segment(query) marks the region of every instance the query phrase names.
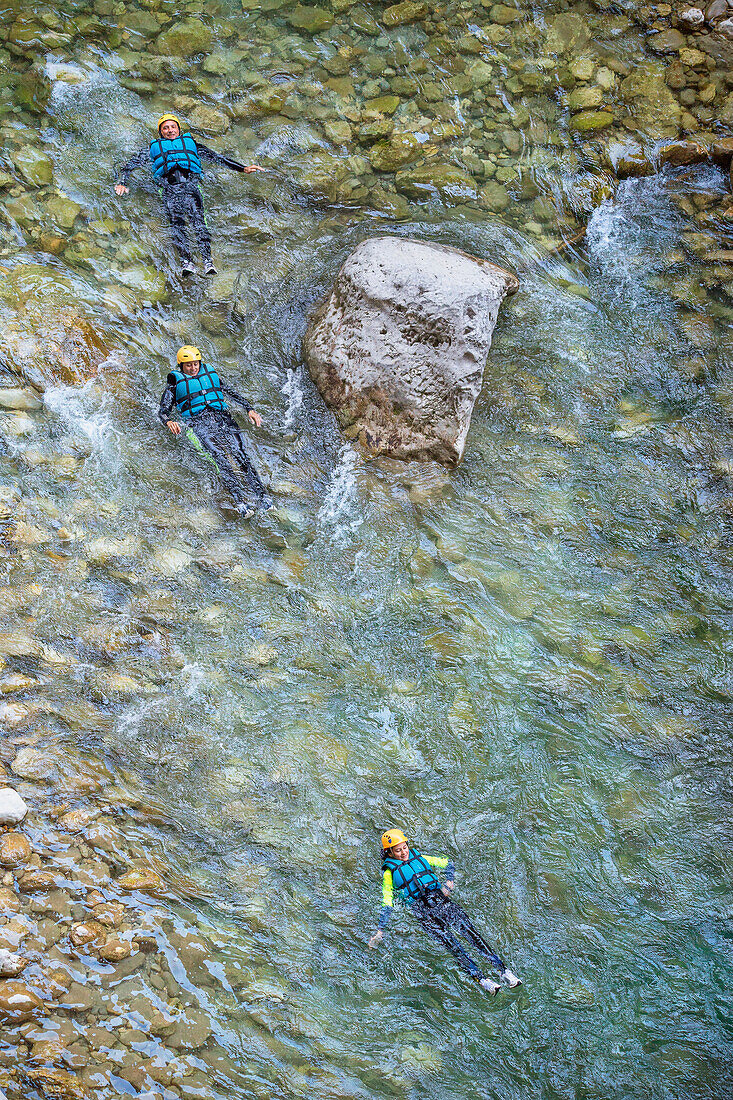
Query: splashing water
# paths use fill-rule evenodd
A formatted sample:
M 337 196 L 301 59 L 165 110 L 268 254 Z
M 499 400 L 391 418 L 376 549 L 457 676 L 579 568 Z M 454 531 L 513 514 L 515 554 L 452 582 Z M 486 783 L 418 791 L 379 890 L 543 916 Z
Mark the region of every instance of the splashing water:
M 328 531 L 332 544 L 338 547 L 344 547 L 364 522 L 364 516 L 359 510 L 358 485 L 355 472 L 361 461 L 356 451 L 346 442 L 340 450 L 338 463 L 332 471 L 326 493 L 317 518 L 320 525 Z

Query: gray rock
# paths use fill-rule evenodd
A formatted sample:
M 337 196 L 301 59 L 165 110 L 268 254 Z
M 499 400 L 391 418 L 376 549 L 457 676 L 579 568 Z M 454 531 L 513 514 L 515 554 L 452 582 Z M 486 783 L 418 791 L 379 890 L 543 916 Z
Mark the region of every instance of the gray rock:
M 691 7 L 681 12 L 678 18 L 679 23 L 687 29 L 692 29 L 701 27 L 705 20 L 704 12 L 700 9 L 695 7 Z M 717 0 L 726 6 L 725 0 Z
M 519 287 L 516 278 L 504 269 L 447 246 L 396 237 L 376 237 L 361 243 L 342 266 L 331 295 L 311 319 L 304 341 L 304 353 L 313 379 L 349 437 L 356 439 L 370 453 L 397 457 L 435 459 L 451 466 L 463 455 L 474 403 L 481 387 L 484 367 L 501 301 Z
M 24 801 L 18 793 L 11 788 L 0 788 L 0 825 L 15 825 L 21 822 L 25 817 L 27 813 L 27 807 Z

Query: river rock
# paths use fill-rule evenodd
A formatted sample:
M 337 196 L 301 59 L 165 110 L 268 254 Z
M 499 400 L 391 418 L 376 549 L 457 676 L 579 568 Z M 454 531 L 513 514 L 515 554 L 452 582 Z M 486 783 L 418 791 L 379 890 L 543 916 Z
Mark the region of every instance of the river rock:
M 428 6 L 418 0 L 403 0 L 403 2 L 388 7 L 382 12 L 381 19 L 382 24 L 389 28 L 411 23 L 423 18 L 428 14 Z
M 12 387 L 0 389 L 0 408 L 10 409 L 16 411 L 35 411 L 41 409 L 43 404 L 32 390 L 25 388 Z
M 43 1002 L 25 983 L 13 980 L 1 980 L 0 985 L 0 1020 L 9 1023 L 21 1023 L 28 1020 L 43 1007 Z
M 32 855 L 33 850 L 28 838 L 19 833 L 9 832 L 0 837 L 0 865 L 9 868 L 19 867 L 26 863 Z
M 332 13 L 323 8 L 298 4 L 287 17 L 288 24 L 308 34 L 314 35 L 331 27 L 334 21 L 334 17 Z
M 33 186 L 43 186 L 51 183 L 53 179 L 53 164 L 49 157 L 35 146 L 28 145 L 23 147 L 14 154 L 13 161 L 16 168 L 26 182 Z
M 367 155 L 374 169 L 378 171 L 393 172 L 417 159 L 422 155 L 423 147 L 418 137 L 410 132 L 393 132 L 387 140 L 378 142 L 370 148 Z
M 28 960 L 16 953 L 11 951 L 6 948 L 0 948 L 0 978 L 16 978 L 28 964 Z
M 82 1085 L 75 1076 L 63 1070 L 40 1067 L 30 1065 L 23 1068 L 23 1075 L 31 1087 L 47 1100 L 90 1100 L 90 1094 Z
M 686 29 L 695 29 L 702 26 L 705 20 L 704 14 L 702 10 L 696 7 L 692 7 L 685 10 L 678 15 L 678 23 Z M 721 0 L 724 4 L 726 0 Z
M 731 17 L 719 22 L 716 27 L 717 33 L 724 36 L 726 38 L 733 41 L 733 17 Z
M 127 892 L 140 890 L 148 892 L 160 892 L 165 889 L 163 881 L 157 873 L 151 869 L 148 868 L 144 869 L 134 869 L 121 876 L 117 881 L 118 886 L 123 890 Z
M 314 313 L 304 339 L 304 354 L 314 381 L 341 424 L 370 452 L 402 458 L 429 458 L 452 466 L 461 459 L 501 301 L 519 287 L 516 278 L 504 269 L 448 246 L 394 237 L 376 237 L 361 243 L 342 266 L 329 299 Z
M 46 780 L 52 775 L 55 765 L 53 758 L 48 753 L 30 746 L 26 746 L 17 753 L 11 764 L 12 772 L 21 778 L 31 780 Z
M 660 165 L 669 164 L 676 166 L 683 166 L 707 161 L 709 157 L 707 148 L 699 142 L 680 140 L 666 143 L 659 149 L 658 156 Z
M 620 89 L 621 96 L 628 106 L 633 117 L 636 129 L 647 138 L 677 137 L 680 125 L 681 107 L 666 83 L 664 66 L 658 62 L 645 62 L 636 66 L 630 74 L 621 82 Z
M 41 388 L 57 382 L 79 385 L 96 376 L 100 366 L 109 355 L 109 349 L 105 340 L 95 327 L 70 306 L 57 312 L 48 311 L 31 330 L 25 325 L 16 329 L 9 326 L 4 330 L 4 341 L 11 347 L 14 370 Z
M 5 787 L 0 789 L 0 825 L 15 825 L 20 823 L 25 817 L 27 813 L 27 807 L 21 796 L 11 788 Z
M 177 57 L 191 57 L 198 54 L 208 53 L 213 45 L 213 31 L 198 18 L 192 18 L 175 24 L 158 37 L 155 43 L 155 49 L 159 54 Z

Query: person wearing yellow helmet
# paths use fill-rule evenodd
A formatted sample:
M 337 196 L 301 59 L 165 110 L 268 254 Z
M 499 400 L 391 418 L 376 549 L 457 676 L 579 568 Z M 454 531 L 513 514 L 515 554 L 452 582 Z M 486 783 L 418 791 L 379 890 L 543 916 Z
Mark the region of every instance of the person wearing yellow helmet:
M 168 374 L 166 387 L 161 398 L 158 418 L 176 437 L 182 433 L 181 424 L 174 418 L 177 412 L 186 426 L 185 435 L 194 448 L 212 460 L 225 486 L 235 500 L 237 510 L 248 519 L 257 509 L 269 509 L 273 504 L 248 455 L 242 430 L 228 409 L 225 394 L 246 408 L 249 420 L 257 427 L 261 426 L 262 418 L 240 394 L 222 384 L 217 371 L 203 362 L 200 349 L 187 344 L 177 351 L 177 367 Z
M 129 178 L 136 169 L 148 163 L 159 188 L 171 229 L 172 241 L 181 261 L 181 275 L 192 276 L 195 270 L 187 236 L 187 220 L 193 228 L 204 263 L 204 275 L 216 275 L 211 252 L 211 236 L 206 222 L 202 195 L 197 183 L 203 175 L 202 160 L 247 173 L 264 170 L 258 165 L 245 165 L 215 152 L 193 138 L 189 132 L 183 132 L 178 117 L 172 114 L 164 114 L 158 121 L 156 138 L 128 160 L 119 171 L 115 191 L 118 195 L 129 194 Z
M 428 933 L 444 945 L 465 972 L 469 974 L 483 989 L 495 996 L 502 986 L 485 975 L 457 938 L 456 932 L 463 936 L 500 971 L 500 977 L 510 989 L 521 985 L 521 981 L 505 965 L 499 957 L 485 942 L 464 910 L 449 897 L 454 887 L 455 867 L 453 860 L 447 857 L 423 855 L 415 849 L 411 849 L 402 830 L 391 827 L 382 836 L 382 892 L 383 904 L 377 929 L 368 942 L 370 947 L 375 947 L 381 942 L 393 909 L 395 892 Z M 434 870 L 445 870 L 446 881 L 442 884 Z

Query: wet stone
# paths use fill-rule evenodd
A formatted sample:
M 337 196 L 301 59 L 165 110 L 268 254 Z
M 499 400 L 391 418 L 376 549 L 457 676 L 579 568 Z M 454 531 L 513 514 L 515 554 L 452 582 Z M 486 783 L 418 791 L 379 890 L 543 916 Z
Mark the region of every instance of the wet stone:
M 6 1023 L 21 1023 L 32 1018 L 35 1014 L 43 1009 L 43 1003 L 41 999 L 31 988 L 21 981 L 11 980 L 0 980 L 0 1019 Z
M 14 832 L 10 832 L 0 836 L 0 864 L 4 867 L 15 868 L 27 863 L 32 854 L 33 850 L 29 840 L 24 835 Z
M 0 789 L 0 825 L 15 825 L 20 823 L 25 817 L 27 813 L 27 808 L 26 804 L 20 795 L 12 788 L 4 787 Z

